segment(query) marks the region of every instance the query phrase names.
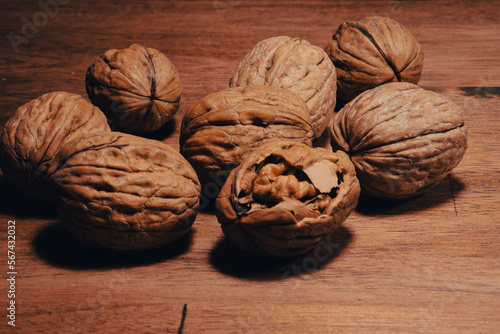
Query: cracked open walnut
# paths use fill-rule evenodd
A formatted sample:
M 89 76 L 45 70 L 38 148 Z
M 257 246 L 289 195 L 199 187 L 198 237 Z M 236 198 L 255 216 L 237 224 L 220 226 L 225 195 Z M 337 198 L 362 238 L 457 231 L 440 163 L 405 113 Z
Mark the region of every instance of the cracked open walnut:
M 216 203 L 216 214 L 225 235 L 237 246 L 251 253 L 261 256 L 284 257 L 301 255 L 317 246 L 320 241 L 330 235 L 350 214 L 356 206 L 360 192 L 360 186 L 355 174 L 355 169 L 348 156 L 342 151 L 334 152 L 321 148 L 312 148 L 301 143 L 289 141 L 275 141 L 264 144 L 246 157 L 241 164 L 232 171 L 218 196 Z

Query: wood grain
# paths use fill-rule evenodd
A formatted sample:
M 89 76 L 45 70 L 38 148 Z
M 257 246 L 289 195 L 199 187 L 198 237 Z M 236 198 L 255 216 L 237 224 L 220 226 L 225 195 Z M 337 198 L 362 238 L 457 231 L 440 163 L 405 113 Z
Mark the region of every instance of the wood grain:
M 239 1 L 218 0 L 200 1 L 67 1 L 43 22 L 43 8 L 35 1 L 3 0 L 0 5 L 0 71 L 0 125 L 4 124 L 16 108 L 42 94 L 59 89 L 85 95 L 84 77 L 87 68 L 96 57 L 109 48 L 122 48 L 136 42 L 161 50 L 177 66 L 183 88 L 180 110 L 171 124 L 151 136 L 178 148 L 180 120 L 190 103 L 209 93 L 225 88 L 237 64 L 259 40 L 278 35 L 300 37 L 323 48 L 341 22 L 371 15 L 389 16 L 406 26 L 422 44 L 425 56 L 421 85 L 449 97 L 462 107 L 469 134 L 469 147 L 465 157 L 452 174 L 429 193 L 409 201 L 388 203 L 363 197 L 357 209 L 325 248 L 293 260 L 259 260 L 234 249 L 224 237 L 212 212 L 201 211 L 191 233 L 171 246 L 156 252 L 116 253 L 82 246 L 61 228 L 55 209 L 27 198 L 0 177 L 0 283 L 1 333 L 178 333 L 182 322 L 182 333 L 496 333 L 500 331 L 500 174 L 499 139 L 500 71 L 500 3 L 496 1 Z M 16 220 L 16 328 L 8 326 L 7 221 Z M 25 23 L 38 19 L 37 31 L 15 50 L 7 35 L 12 32 L 22 37 Z

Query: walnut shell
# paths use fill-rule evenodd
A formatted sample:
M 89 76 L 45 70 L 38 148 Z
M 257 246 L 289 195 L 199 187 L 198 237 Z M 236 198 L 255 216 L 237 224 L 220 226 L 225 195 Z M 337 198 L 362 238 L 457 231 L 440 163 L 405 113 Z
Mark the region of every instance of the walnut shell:
M 291 38 L 287 36 L 277 36 L 259 42 L 246 56 L 239 64 L 230 81 L 230 86 L 254 86 L 269 85 L 289 89 L 305 100 L 310 111 L 313 128 L 317 137 L 321 135 L 331 122 L 336 102 L 336 91 L 337 87 L 335 69 L 333 64 L 324 50 L 311 44 L 306 40 L 297 38 Z
M 0 159 L 2 171 L 7 179 L 31 197 L 49 201 L 51 197 L 50 192 L 46 188 L 48 184 L 47 171 L 55 155 L 64 143 L 77 137 L 84 133 L 110 131 L 105 115 L 98 109 L 79 95 L 65 92 L 51 92 L 43 95 L 19 107 L 3 128 L 0 145 Z
M 127 48 L 118 50 L 112 49 L 107 51 L 88 68 L 86 76 L 86 90 L 91 101 L 105 113 L 113 129 L 124 132 L 136 134 L 149 133 L 159 129 L 166 123 L 171 120 L 178 110 L 181 93 L 181 88 L 179 76 L 174 66 L 166 56 L 158 50 L 142 46 L 138 44 L 134 44 Z
M 271 140 L 286 139 L 301 141 L 311 146 L 315 136 L 311 125 L 307 107 L 302 99 L 289 90 L 267 86 L 249 87 L 236 87 L 209 94 L 191 105 L 182 120 L 180 138 L 180 150 L 182 154 L 191 164 L 197 172 L 203 186 L 210 184 L 220 189 L 231 169 L 240 163 L 248 153 L 263 143 Z M 211 199 L 215 200 L 217 190 L 212 190 Z
M 328 237 L 349 215 L 356 206 L 360 192 L 360 186 L 355 174 L 355 170 L 347 155 L 343 151 L 334 152 L 321 148 L 313 148 L 301 143 L 289 141 L 274 141 L 263 145 L 251 153 L 229 176 L 216 201 L 216 214 L 225 235 L 237 246 L 255 255 L 264 256 L 283 257 L 300 255 L 317 246 L 321 239 Z
M 196 217 L 199 201 L 200 185 L 195 172 L 185 159 L 173 148 L 161 142 L 118 132 L 109 132 L 87 135 L 67 143 L 56 156 L 49 171 L 50 178 L 54 191 L 58 193 L 57 207 L 63 224 L 71 234 L 87 243 L 117 250 L 140 250 L 160 247 L 180 238 L 188 232 Z
M 338 112 L 334 120 L 331 135 L 333 148 L 348 152 L 356 169 L 363 193 L 376 197 L 396 200 L 409 198 L 425 192 L 448 175 L 461 160 L 467 148 L 467 132 L 459 108 L 447 98 L 439 94 L 421 88 L 411 83 L 388 83 L 362 93 Z
M 423 67 L 424 56 L 420 45 L 409 30 L 394 20 L 384 17 L 373 16 L 365 18 L 357 22 L 345 22 L 340 25 L 325 50 L 335 65 L 337 76 L 338 99 L 344 102 L 348 102 L 362 92 L 388 82 L 408 82 L 417 84 L 420 78 Z

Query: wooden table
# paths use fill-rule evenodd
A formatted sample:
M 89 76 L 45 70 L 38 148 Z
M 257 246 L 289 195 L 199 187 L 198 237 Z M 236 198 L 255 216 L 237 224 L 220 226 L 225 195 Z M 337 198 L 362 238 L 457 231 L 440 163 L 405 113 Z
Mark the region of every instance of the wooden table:
M 389 16 L 406 26 L 422 44 L 426 59 L 420 85 L 449 97 L 462 108 L 469 134 L 469 149 L 459 166 L 431 192 L 409 201 L 389 203 L 364 198 L 320 256 L 309 254 L 293 260 L 265 261 L 248 256 L 232 247 L 224 237 L 212 212 L 201 211 L 190 234 L 162 251 L 139 253 L 116 253 L 85 247 L 69 236 L 61 226 L 54 208 L 27 198 L 0 177 L 0 283 L 1 332 L 40 333 L 384 333 L 500 333 L 500 154 L 500 33 L 498 1 L 238 1 L 220 0 L 198 1 L 79 1 L 57 0 L 25 1 L 2 0 L 0 7 L 0 125 L 4 124 L 19 106 L 47 92 L 61 90 L 85 95 L 84 80 L 87 67 L 106 49 L 126 47 L 135 42 L 162 50 L 177 67 L 183 88 L 180 110 L 171 124 L 152 137 L 178 148 L 180 120 L 190 103 L 209 93 L 226 88 L 236 65 L 255 44 L 265 38 L 281 35 L 303 38 L 323 48 L 341 22 L 373 15 Z M 15 257 L 15 328 L 8 324 L 9 296 L 7 242 L 9 221 L 15 221 L 16 240 Z

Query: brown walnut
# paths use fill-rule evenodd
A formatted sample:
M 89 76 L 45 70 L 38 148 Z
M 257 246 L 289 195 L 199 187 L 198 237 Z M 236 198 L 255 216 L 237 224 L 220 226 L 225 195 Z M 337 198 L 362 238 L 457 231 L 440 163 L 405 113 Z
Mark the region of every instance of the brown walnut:
M 90 100 L 106 114 L 113 129 L 124 132 L 136 134 L 149 133 L 159 129 L 166 123 L 171 120 L 178 110 L 181 93 L 181 88 L 179 76 L 174 66 L 168 58 L 158 50 L 142 46 L 138 44 L 134 44 L 127 48 L 118 50 L 112 49 L 107 51 L 88 68 L 86 76 L 86 89 Z
M 186 160 L 173 148 L 161 142 L 118 132 L 109 132 L 87 135 L 67 143 L 56 156 L 49 171 L 50 178 L 54 192 L 58 193 L 57 207 L 63 224 L 70 233 L 84 242 L 116 250 L 140 250 L 160 247 L 180 238 L 189 231 L 196 217 L 199 201 L 200 185 L 195 172 Z
M 231 170 L 243 160 L 248 153 L 263 143 L 268 141 L 282 139 L 296 140 L 312 146 L 315 137 L 307 107 L 302 99 L 289 90 L 268 86 L 249 87 L 236 87 L 209 94 L 191 105 L 182 119 L 180 139 L 180 150 L 182 154 L 191 164 L 197 172 L 202 184 L 206 185 L 212 182 L 220 187 Z M 212 195 L 212 200 L 217 196 Z
M 335 65 L 337 75 L 338 95 L 340 101 L 348 102 L 362 92 L 388 82 L 408 82 L 417 84 L 420 78 L 423 67 L 424 56 L 420 45 L 409 30 L 394 20 L 384 17 L 373 16 L 365 18 L 357 22 L 345 22 L 340 25 L 325 50 Z
M 46 173 L 55 155 L 64 143 L 77 137 L 84 133 L 110 131 L 105 115 L 97 108 L 80 96 L 75 94 L 64 92 L 51 92 L 43 95 L 19 107 L 3 128 L 0 145 L 0 160 L 3 173 L 10 182 L 22 189 L 25 194 L 43 200 L 50 201 L 51 195 L 47 189 L 48 181 Z
M 336 91 L 337 87 L 335 69 L 331 61 L 325 51 L 303 39 L 278 36 L 259 42 L 246 56 L 239 64 L 230 81 L 230 86 L 254 86 L 269 85 L 289 89 L 305 100 L 310 111 L 312 126 L 318 138 L 328 126 L 333 116 L 336 100 Z
M 253 152 L 236 168 L 230 174 L 216 201 L 216 214 L 225 235 L 237 246 L 255 255 L 264 256 L 283 257 L 301 255 L 317 246 L 321 239 L 328 237 L 349 215 L 356 206 L 360 192 L 360 186 L 355 174 L 355 170 L 347 155 L 343 151 L 334 152 L 321 148 L 312 148 L 301 143 L 288 141 L 277 141 L 264 144 Z
M 459 108 L 447 98 L 439 94 L 421 88 L 411 83 L 388 83 L 364 92 L 341 109 L 336 115 L 331 133 L 333 149 L 341 149 L 349 154 L 356 169 L 363 193 L 376 197 L 391 199 L 406 199 L 425 192 L 448 175 L 461 160 L 467 148 L 467 133 Z

